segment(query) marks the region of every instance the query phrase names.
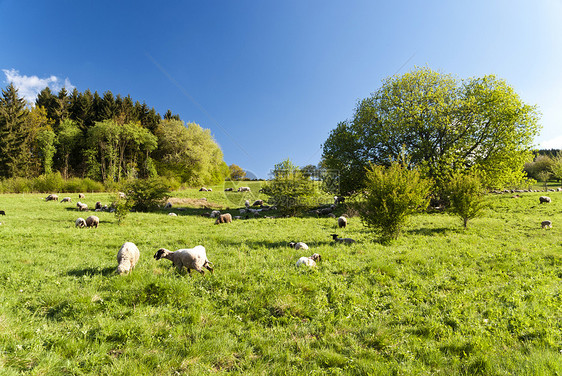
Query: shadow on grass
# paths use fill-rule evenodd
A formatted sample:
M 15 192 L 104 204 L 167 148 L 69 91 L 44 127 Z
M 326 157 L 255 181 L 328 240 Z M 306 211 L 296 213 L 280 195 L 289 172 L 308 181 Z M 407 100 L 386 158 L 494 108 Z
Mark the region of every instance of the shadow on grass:
M 67 275 L 76 277 L 91 276 L 97 275 L 108 276 L 115 274 L 116 267 L 104 267 L 106 268 L 98 267 L 88 267 L 86 268 L 75 269 L 68 271 Z
M 412 235 L 432 236 L 437 235 L 444 235 L 448 233 L 456 233 L 463 232 L 458 229 L 454 228 L 448 228 L 442 227 L 444 228 L 423 228 L 410 230 L 406 230 L 405 233 Z

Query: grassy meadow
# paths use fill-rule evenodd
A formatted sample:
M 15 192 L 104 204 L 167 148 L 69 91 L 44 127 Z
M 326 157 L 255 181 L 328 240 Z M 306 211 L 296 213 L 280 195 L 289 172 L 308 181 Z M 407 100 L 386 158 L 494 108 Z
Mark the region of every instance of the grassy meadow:
M 337 234 L 358 240 L 356 245 L 334 245 L 329 235 L 335 231 L 335 219 L 306 216 L 294 218 L 235 220 L 232 224 L 214 225 L 214 219 L 202 217 L 205 196 L 208 207 L 239 209 L 245 198 L 256 199 L 258 194 L 224 193 L 219 185 L 212 193 L 189 190 L 174 192 L 174 208 L 153 213 L 130 213 L 120 226 L 113 214 L 101 212 L 99 229 L 75 229 L 74 219 L 92 214 L 76 211 L 77 193 L 70 194 L 73 203 L 44 202 L 45 194 L 0 194 L 0 209 L 7 213 L 0 217 L 0 375 L 203 375 L 208 374 L 283 375 L 562 375 L 562 192 L 549 193 L 553 203 L 539 205 L 539 193 L 523 193 L 519 199 L 510 194 L 490 196 L 492 207 L 463 230 L 460 219 L 443 213 L 415 215 L 401 237 L 389 246 L 379 245 L 357 217 L 349 218 L 349 226 Z M 203 244 L 215 268 L 214 274 L 178 274 L 169 260 L 154 261 L 153 255 L 158 248 L 178 249 Z M 141 252 L 140 262 L 130 276 L 115 275 L 117 251 L 125 241 L 135 242 Z M 323 256 L 316 269 L 295 268 L 296 259 L 316 252 Z M 89 193 L 83 201 L 93 208 L 96 201 L 109 204 L 115 197 L 108 193 Z M 311 251 L 294 250 L 285 245 L 290 241 L 305 241 Z M 553 229 L 540 229 L 541 220 L 552 219 Z M 179 212 L 176 207 L 187 204 L 195 207 Z M 252 182 L 252 190 L 257 193 L 258 183 Z M 169 210 L 178 213 L 177 217 L 167 216 Z

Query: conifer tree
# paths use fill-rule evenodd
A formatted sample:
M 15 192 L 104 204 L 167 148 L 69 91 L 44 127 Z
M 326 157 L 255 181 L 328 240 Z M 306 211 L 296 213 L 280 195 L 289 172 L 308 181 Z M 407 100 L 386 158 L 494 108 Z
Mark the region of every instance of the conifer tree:
M 6 89 L 2 89 L 2 96 L 0 99 L 0 177 L 9 177 L 18 176 L 20 172 L 24 169 L 22 156 L 24 157 L 26 136 L 25 131 L 25 126 L 26 118 L 29 112 L 27 108 L 25 99 L 19 97 L 17 88 L 11 83 Z

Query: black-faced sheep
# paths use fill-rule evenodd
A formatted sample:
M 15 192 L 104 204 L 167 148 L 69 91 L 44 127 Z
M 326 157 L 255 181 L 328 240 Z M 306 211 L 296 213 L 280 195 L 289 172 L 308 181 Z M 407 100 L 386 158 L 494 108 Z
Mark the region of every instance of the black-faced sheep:
M 65 197 L 61 199 L 60 203 L 69 202 L 71 202 L 71 197 Z
M 350 238 L 338 238 L 338 235 L 336 234 L 331 234 L 332 237 L 335 242 L 340 243 L 344 243 L 348 244 L 355 243 L 356 241 Z
M 140 257 L 140 253 L 137 247 L 134 243 L 130 242 L 125 242 L 121 247 L 117 255 L 117 259 L 118 265 L 116 271 L 119 274 L 127 274 L 132 271 L 135 267 Z
M 232 217 L 230 213 L 227 213 L 219 215 L 215 222 L 215 224 L 226 223 L 231 223 L 232 221 Z
M 338 227 L 341 228 L 345 228 L 347 225 L 347 218 L 343 216 L 341 216 L 337 219 Z
M 321 261 L 321 256 L 316 253 L 309 257 L 302 257 L 296 262 L 296 266 L 299 267 L 305 265 L 311 267 L 316 267 L 316 261 Z
M 544 229 L 548 228 L 552 228 L 552 221 L 548 220 L 546 220 L 541 222 L 541 227 Z
M 204 187 L 202 187 L 198 190 L 200 191 L 204 191 L 204 192 L 208 191 L 208 189 Z
M 77 227 L 81 228 L 86 227 L 86 223 L 85 219 L 81 218 L 77 218 L 79 219 L 76 219 L 75 223 L 75 227 Z
M 99 200 L 98 202 L 96 202 L 95 206 L 95 210 L 97 211 L 101 211 L 102 209 L 102 204 Z
M 86 226 L 89 227 L 93 227 L 97 228 L 99 224 L 99 219 L 97 216 L 93 216 L 93 215 L 86 218 Z
M 59 198 L 58 195 L 54 194 L 49 194 L 45 199 L 45 201 L 58 201 Z
M 539 202 L 540 204 L 545 203 L 551 203 L 551 198 L 546 196 L 540 196 L 539 198 Z
M 205 247 L 199 245 L 191 249 L 180 249 L 174 252 L 172 252 L 164 248 L 159 249 L 153 257 L 157 260 L 164 258 L 172 261 L 179 273 L 182 269 L 185 266 L 190 274 L 191 268 L 203 274 L 204 274 L 203 268 L 205 268 L 212 272 L 213 272 L 212 263 L 207 259 Z
M 303 242 L 291 242 L 287 245 L 297 250 L 299 249 L 303 249 L 308 250 L 309 248 L 307 244 Z

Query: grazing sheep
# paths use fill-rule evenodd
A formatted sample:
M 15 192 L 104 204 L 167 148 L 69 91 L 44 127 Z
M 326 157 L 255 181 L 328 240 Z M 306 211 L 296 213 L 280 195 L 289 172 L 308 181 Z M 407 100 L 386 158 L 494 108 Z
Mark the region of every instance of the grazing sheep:
M 171 216 L 175 216 L 173 217 L 177 216 L 177 214 L 172 212 L 171 212 L 167 215 Z
M 545 203 L 551 203 L 551 198 L 546 196 L 540 196 L 539 199 L 540 204 Z
M 181 272 L 182 268 L 186 267 L 189 274 L 192 268 L 204 275 L 203 267 L 213 272 L 213 268 L 210 267 L 213 263 L 208 260 L 206 255 L 206 251 L 204 247 L 199 245 L 191 249 L 180 249 L 174 252 L 172 252 L 164 248 L 160 248 L 153 257 L 157 260 L 164 258 L 172 261 L 174 266 L 177 268 L 178 272 Z
M 93 215 L 86 218 L 86 226 L 89 227 L 93 227 L 97 228 L 99 224 L 99 218 L 96 216 Z
M 299 267 L 303 265 L 305 265 L 311 267 L 316 267 L 316 261 L 321 261 L 321 256 L 316 253 L 309 257 L 302 257 L 297 261 L 296 266 Z
M 299 242 L 295 243 L 296 242 L 291 242 L 287 244 L 289 245 L 289 246 L 297 250 L 299 249 L 303 249 L 308 250 L 309 248 L 307 244 L 303 242 Z
M 85 219 L 81 218 L 77 218 L 75 222 L 75 227 L 83 228 L 87 226 Z
M 262 206 L 264 205 L 264 201 L 260 199 L 261 200 L 257 200 L 251 205 L 254 206 Z
M 85 195 L 83 193 L 79 193 L 78 196 L 79 199 L 84 199 L 85 197 Z
M 245 200 L 245 207 L 248 208 L 250 207 L 250 203 L 249 200 Z
M 227 188 L 223 191 L 228 192 L 232 192 L 233 190 L 233 188 Z
M 220 216 L 221 213 L 219 212 L 221 211 L 215 210 L 211 212 L 210 216 L 211 218 L 215 218 L 219 216 Z
M 215 222 L 215 224 L 226 223 L 231 223 L 232 221 L 232 217 L 230 213 L 227 213 L 219 215 Z
M 6 215 L 4 210 L 0 210 L 0 215 L 4 215 L 5 216 Z
M 198 190 L 200 191 L 204 191 L 204 192 L 208 191 L 208 189 L 204 187 L 202 187 Z
M 79 211 L 84 211 L 88 210 L 88 205 L 84 203 L 78 202 L 77 203 L 77 207 Z
M 60 203 L 67 202 L 71 202 L 71 197 L 65 197 L 61 199 Z
M 548 228 L 552 228 L 552 221 L 548 220 L 546 220 L 541 222 L 541 227 L 544 229 Z
M 347 218 L 343 216 L 341 216 L 337 219 L 338 227 L 341 228 L 345 228 L 347 225 Z
M 101 211 L 102 207 L 102 205 L 100 201 L 96 202 L 95 206 L 95 210 L 98 211 L 98 210 Z
M 45 201 L 58 201 L 59 198 L 58 195 L 54 194 L 49 194 L 45 199 Z
M 345 197 L 341 196 L 334 196 L 334 205 L 339 205 L 337 204 L 344 203 L 345 201 Z
M 239 192 L 251 192 L 251 189 L 248 187 L 240 187 L 236 190 Z
M 127 274 L 133 270 L 138 261 L 140 257 L 140 253 L 137 247 L 134 243 L 130 242 L 125 242 L 121 247 L 117 255 L 117 259 L 118 265 L 116 271 L 119 274 Z
M 356 241 L 350 238 L 338 238 L 338 235 L 336 234 L 331 234 L 331 237 L 332 235 L 334 241 L 338 243 L 344 243 L 348 244 L 355 243 Z

